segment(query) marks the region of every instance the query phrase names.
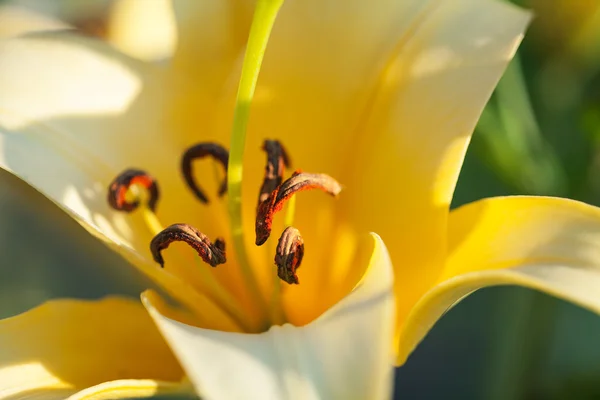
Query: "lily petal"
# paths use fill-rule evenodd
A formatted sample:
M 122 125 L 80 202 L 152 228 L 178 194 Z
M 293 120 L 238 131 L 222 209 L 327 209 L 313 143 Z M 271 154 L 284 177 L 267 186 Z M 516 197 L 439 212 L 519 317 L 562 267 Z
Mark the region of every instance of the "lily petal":
M 168 222 L 185 221 L 194 224 L 199 215 L 206 216 L 209 211 L 185 212 L 197 208 L 197 202 L 185 188 L 177 170 L 181 149 L 164 132 L 161 122 L 161 95 L 152 91 L 161 90 L 161 71 L 122 55 L 100 41 L 63 34 L 40 34 L 0 42 L 0 120 L 0 166 L 28 183 L 62 208 L 94 235 L 102 239 L 162 286 L 176 299 L 184 302 L 196 297 L 190 309 L 202 309 L 202 315 L 211 315 L 209 327 L 216 329 L 237 330 L 234 323 L 205 296 L 193 294 L 192 285 L 202 285 L 201 279 L 188 271 L 198 272 L 191 263 L 187 270 L 185 263 L 170 263 L 187 280 L 183 282 L 151 261 L 149 244 L 154 234 L 146 225 L 140 213 L 124 214 L 111 210 L 106 199 L 108 185 L 117 174 L 130 167 L 144 169 L 157 178 L 163 193 L 158 209 L 158 217 Z M 212 217 L 207 217 L 201 225 L 207 234 L 215 235 L 205 229 Z
M 173 55 L 176 39 L 176 30 L 174 17 L 169 0 L 155 0 L 151 2 L 140 2 L 136 0 L 121 0 L 112 5 L 109 21 L 108 32 L 108 38 L 111 43 L 126 54 L 148 61 L 162 60 Z
M 16 399 L 34 397 L 63 399 L 80 390 L 109 381 L 128 379 L 144 379 L 142 384 L 149 388 L 150 380 L 179 383 L 184 375 L 182 370 L 140 303 L 130 299 L 115 297 L 111 297 L 96 301 L 70 300 L 53 300 L 20 315 L 0 321 L 0 399 Z M 129 380 L 129 387 L 141 386 Z M 160 382 L 154 382 L 155 387 L 160 387 Z M 141 392 L 132 390 L 133 395 Z
M 410 353 L 442 315 L 465 296 L 480 288 L 498 285 L 519 285 L 539 290 L 574 303 L 600 314 L 600 209 L 573 200 L 545 197 L 514 197 L 485 199 L 459 208 L 450 213 L 449 224 L 449 258 L 439 282 L 421 298 L 409 316 L 401 333 L 399 363 L 403 363 Z
M 103 383 L 83 390 L 70 396 L 67 400 L 107 400 L 141 398 L 160 396 L 188 394 L 194 394 L 193 389 L 189 383 L 176 383 L 142 379 L 130 380 L 120 380 Z
M 281 139 L 289 152 L 294 168 L 330 174 L 345 186 L 339 202 L 316 195 L 304 195 L 298 200 L 294 225 L 306 238 L 310 238 L 300 274 L 301 285 L 288 288 L 283 295 L 290 321 L 298 325 L 308 323 L 331 304 L 324 303 L 322 294 L 326 291 L 340 291 L 331 297 L 339 299 L 348 289 L 337 277 L 345 277 L 353 266 L 351 262 L 341 263 L 341 271 L 329 270 L 320 265 L 336 265 L 339 252 L 332 253 L 331 238 L 339 237 L 336 208 L 354 196 L 362 197 L 367 192 L 348 170 L 353 170 L 357 154 L 363 150 L 355 144 L 360 135 L 373 141 L 376 132 L 365 131 L 363 125 L 386 64 L 396 55 L 398 47 L 413 35 L 414 26 L 429 14 L 430 5 L 439 1 L 405 0 L 379 0 L 368 2 L 359 0 L 285 0 L 270 37 L 253 102 L 249 126 L 244 179 L 245 229 L 251 230 L 257 193 L 264 167 L 264 154 L 257 151 L 266 137 Z M 379 231 L 364 224 L 358 232 Z M 273 273 L 268 268 L 257 268 L 259 274 Z M 363 213 L 362 203 L 350 213 Z M 340 251 L 348 254 L 354 251 L 351 245 Z M 255 255 L 266 250 L 254 248 Z M 268 276 L 260 280 L 268 283 Z M 306 307 L 294 307 L 304 303 Z
M 145 293 L 142 297 L 145 305 L 182 364 L 194 386 L 206 399 L 260 399 L 385 398 L 390 397 L 393 356 L 392 342 L 394 327 L 393 273 L 387 251 L 379 236 L 373 235 L 374 247 L 368 270 L 361 283 L 345 298 L 312 323 L 302 327 L 287 325 L 273 327 L 263 334 L 240 334 L 219 332 L 192 327 L 166 317 L 158 307 L 162 308 L 151 293 Z
M 39 34 L 5 41 L 0 44 L 0 85 L 4 89 L 0 95 L 0 148 L 1 154 L 0 165 L 25 180 L 48 197 L 85 219 L 112 240 L 134 248 L 143 245 L 135 241 L 144 230 L 140 227 L 133 232 L 125 220 L 126 216 L 111 212 L 106 201 L 106 190 L 112 179 L 126 168 L 135 167 L 155 174 L 156 167 L 140 156 L 149 146 L 136 132 L 147 131 L 145 120 L 138 115 L 130 115 L 142 91 L 147 89 L 146 80 L 150 71 L 141 64 L 121 55 L 102 42 L 63 33 L 53 34 Z M 152 107 L 142 107 L 136 113 L 152 111 Z
M 0 42 L 0 85 L 3 89 L 0 94 L 1 166 L 21 177 L 54 201 L 72 210 L 100 230 L 113 241 L 132 247 L 151 260 L 148 244 L 153 235 L 139 215 L 126 215 L 111 210 L 106 201 L 106 189 L 116 175 L 128 168 L 144 169 L 158 180 L 162 194 L 157 213 L 164 225 L 182 221 L 201 227 L 204 233 L 211 237 L 222 234 L 215 220 L 223 216 L 207 207 L 201 207 L 182 179 L 179 163 L 187 144 L 179 138 L 188 131 L 179 131 L 169 118 L 169 105 L 178 92 L 174 90 L 167 69 L 129 58 L 101 41 L 64 33 L 31 35 Z M 200 118 L 199 123 L 190 125 L 198 128 L 196 141 L 205 139 Z
M 178 42 L 173 61 L 174 72 L 185 82 L 194 82 L 193 86 L 188 84 L 181 88 L 192 97 L 199 97 L 213 102 L 220 97 L 224 84 L 231 84 L 233 88 L 237 89 L 238 78 L 230 79 L 238 60 L 242 55 L 247 39 L 254 6 L 252 1 L 210 0 L 199 2 L 192 2 L 185 0 L 173 0 L 172 4 L 176 20 Z M 195 115 L 197 119 L 191 126 L 198 124 L 198 120 L 213 117 L 201 108 L 196 108 L 194 113 L 190 113 L 189 117 Z M 204 133 L 210 135 L 215 134 L 209 131 Z M 228 130 L 225 136 L 230 136 Z M 208 102 L 205 106 L 212 106 Z
M 341 198 L 348 219 L 354 222 L 358 230 L 372 230 L 378 232 L 389 245 L 396 272 L 396 290 L 400 323 L 421 295 L 439 276 L 446 254 L 446 229 L 449 206 L 468 143 L 479 116 L 493 89 L 514 53 L 530 17 L 528 13 L 505 2 L 486 0 L 459 0 L 455 1 L 430 1 L 412 24 L 382 73 L 380 85 L 372 100 L 371 110 L 361 130 L 362 139 L 357 145 L 348 181 L 344 181 L 348 190 Z

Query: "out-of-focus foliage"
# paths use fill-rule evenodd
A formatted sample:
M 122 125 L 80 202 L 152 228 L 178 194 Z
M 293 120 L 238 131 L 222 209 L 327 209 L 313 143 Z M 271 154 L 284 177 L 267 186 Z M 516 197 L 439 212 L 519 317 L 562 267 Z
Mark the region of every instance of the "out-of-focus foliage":
M 597 161 L 600 114 L 599 106 L 600 70 L 600 3 L 594 0 L 532 0 L 519 2 L 525 6 L 534 9 L 536 16 L 519 52 L 497 89 L 480 122 L 472 150 L 516 193 L 554 194 L 579 199 L 596 204 L 600 202 L 599 183 L 594 179 L 600 166 Z

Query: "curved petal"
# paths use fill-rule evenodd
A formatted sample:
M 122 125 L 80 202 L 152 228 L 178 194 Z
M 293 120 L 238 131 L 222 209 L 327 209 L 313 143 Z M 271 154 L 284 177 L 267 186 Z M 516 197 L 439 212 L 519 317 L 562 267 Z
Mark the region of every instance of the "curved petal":
M 16 399 L 35 395 L 41 398 L 56 398 L 63 399 L 77 391 L 103 382 L 125 379 L 146 379 L 145 384 L 152 380 L 179 382 L 183 376 L 183 371 L 139 302 L 124 298 L 113 297 L 95 301 L 71 300 L 53 300 L 20 315 L 0 321 L 0 399 Z
M 403 319 L 422 293 L 434 282 L 444 264 L 447 216 L 452 195 L 470 136 L 485 104 L 520 41 L 531 15 L 505 2 L 486 0 L 459 0 L 455 1 L 433 1 L 412 24 L 382 73 L 380 85 L 370 104 L 370 112 L 360 130 L 361 138 L 357 144 L 346 181 L 347 191 L 341 198 L 347 218 L 360 230 L 376 230 L 388 244 L 398 278 L 396 282 L 399 320 Z
M 128 168 L 144 169 L 158 180 L 161 194 L 157 213 L 164 226 L 183 221 L 197 226 L 211 238 L 223 233 L 219 225 L 222 214 L 199 203 L 185 184 L 180 172 L 180 160 L 188 144 L 180 140 L 181 135 L 169 112 L 170 108 L 180 109 L 186 99 L 173 100 L 177 93 L 166 69 L 128 58 L 101 41 L 63 33 L 30 35 L 0 43 L 0 118 L 0 165 L 28 182 L 54 201 L 68 208 L 116 242 L 133 248 L 150 260 L 149 243 L 153 234 L 141 216 L 136 213 L 126 215 L 109 209 L 106 199 L 108 185 L 120 173 Z M 201 118 L 190 128 L 203 132 Z
M 144 133 L 149 140 L 155 130 L 142 115 L 157 111 L 147 96 L 141 95 L 148 90 L 148 81 L 153 71 L 113 50 L 102 42 L 63 33 L 55 34 L 39 34 L 5 41 L 0 44 L 0 85 L 4 89 L 0 95 L 0 138 L 1 166 L 25 180 L 50 198 L 84 218 L 91 224 L 105 231 L 110 240 L 133 247 L 142 246 L 136 240 L 145 230 L 140 226 L 132 230 L 125 215 L 110 211 L 106 199 L 108 185 L 117 174 L 130 167 L 144 169 L 156 176 L 160 183 L 164 180 L 157 171 L 157 165 L 148 159 L 150 143 L 142 139 Z M 163 143 L 165 152 L 175 152 Z M 145 239 L 142 247 L 148 247 Z
M 246 229 L 252 231 L 257 193 L 263 174 L 265 159 L 260 147 L 265 138 L 280 138 L 291 156 L 293 168 L 300 168 L 306 171 L 327 173 L 339 180 L 345 187 L 338 202 L 316 194 L 301 195 L 297 202 L 295 225 L 305 238 L 307 248 L 300 273 L 302 284 L 289 289 L 283 294 L 291 323 L 304 324 L 315 318 L 315 310 L 324 306 L 321 294 L 344 285 L 335 278 L 346 275 L 353 263 L 340 263 L 341 272 L 321 266 L 338 264 L 335 259 L 340 253 L 331 251 L 330 240 L 340 235 L 335 230 L 338 225 L 336 207 L 363 192 L 362 183 L 346 172 L 354 161 L 360 148 L 355 146 L 357 137 L 364 134 L 371 140 L 375 139 L 372 132 L 363 132 L 361 124 L 386 65 L 424 17 L 429 14 L 430 5 L 438 1 L 347 0 L 342 3 L 336 0 L 286 0 L 282 7 L 272 33 L 265 55 L 251 112 L 245 161 L 244 190 Z M 378 231 L 379 227 L 362 225 L 358 232 Z M 272 273 L 271 269 L 261 268 L 258 273 Z M 361 208 L 354 208 L 349 212 L 358 214 Z M 352 248 L 348 247 L 340 251 L 351 252 Z M 306 307 L 294 307 L 301 303 Z M 260 249 L 253 248 L 256 255 Z
M 542 291 L 600 313 L 600 210 L 586 204 L 566 199 L 543 197 L 514 197 L 485 199 L 462 207 L 449 213 L 449 257 L 439 282 L 421 298 L 409 315 L 401 333 L 399 362 L 403 363 L 410 353 L 442 315 L 462 298 L 475 290 L 488 286 L 499 285 L 519 285 Z
M 104 400 L 127 399 L 133 398 L 137 399 L 158 396 L 175 396 L 185 394 L 194 394 L 193 389 L 189 383 L 182 383 L 162 382 L 154 380 L 148 380 L 142 379 L 130 380 L 121 380 L 106 382 L 83 390 L 70 396 L 67 400 Z
M 367 398 L 372 399 L 388 398 L 391 394 L 393 354 L 392 343 L 394 322 L 393 277 L 391 264 L 383 242 L 374 234 L 374 249 L 367 274 L 354 291 L 312 323 L 303 327 L 294 327 L 288 324 L 274 327 L 262 334 L 233 334 L 195 328 L 168 318 L 161 313 L 156 297 L 149 293 L 143 295 L 144 304 L 178 357 L 196 388 L 208 399 L 266 398 L 277 399 Z
M 196 207 L 197 203 L 184 187 L 183 181 L 179 176 L 178 166 L 181 149 L 170 138 L 162 124 L 160 91 L 168 90 L 162 86 L 161 71 L 121 55 L 102 42 L 63 33 L 27 36 L 0 43 L 0 134 L 0 166 L 27 182 L 65 210 L 94 235 L 104 240 L 165 288 L 175 298 L 202 312 L 211 322 L 206 326 L 216 329 L 237 330 L 234 323 L 205 296 L 189 293 L 203 288 L 203 282 L 194 263 L 170 263 L 169 270 L 162 270 L 151 259 L 149 244 L 154 234 L 138 211 L 128 214 L 111 210 L 106 199 L 109 184 L 117 174 L 130 167 L 146 170 L 158 180 L 162 195 L 158 207 L 158 217 L 166 224 L 183 221 L 194 224 L 198 217 L 206 217 L 201 228 L 213 238 L 216 233 L 206 229 L 211 220 L 210 212 Z M 171 270 L 186 278 L 184 283 L 171 274 Z

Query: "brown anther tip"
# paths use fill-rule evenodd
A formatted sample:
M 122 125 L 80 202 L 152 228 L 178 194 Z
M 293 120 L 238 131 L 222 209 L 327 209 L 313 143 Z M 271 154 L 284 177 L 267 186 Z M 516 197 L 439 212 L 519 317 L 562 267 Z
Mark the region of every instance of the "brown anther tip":
M 197 144 L 187 149 L 182 157 L 181 166 L 182 174 L 187 185 L 198 199 L 205 204 L 209 203 L 209 201 L 197 182 L 193 174 L 192 167 L 192 163 L 194 160 L 203 158 L 209 156 L 218 161 L 223 167 L 226 175 L 227 173 L 229 154 L 228 150 L 216 143 L 208 142 Z M 225 175 L 225 178 L 221 184 L 218 193 L 220 197 L 226 193 L 227 189 L 227 178 Z
M 220 238 L 216 238 L 215 242 L 214 243 L 215 248 L 219 249 L 224 255 L 225 253 L 225 243 L 224 239 Z
M 291 167 L 291 160 L 284 146 L 279 140 L 274 140 L 266 139 L 263 143 L 262 149 L 269 154 L 276 154 L 277 156 L 281 156 L 283 162 L 285 167 L 287 168 Z
M 139 201 L 128 202 L 126 199 L 126 193 L 132 185 L 139 185 L 145 188 L 149 192 L 148 208 L 154 212 L 156 208 L 160 195 L 157 181 L 145 171 L 137 169 L 127 169 L 116 177 L 109 186 L 107 199 L 110 206 L 116 210 L 126 212 L 131 212 L 139 206 Z
M 271 193 L 267 199 L 259 204 L 255 223 L 256 245 L 259 246 L 266 242 L 271 232 L 274 214 L 280 211 L 287 200 L 293 195 L 301 191 L 313 189 L 319 189 L 333 196 L 337 196 L 341 192 L 342 188 L 340 184 L 333 178 L 325 174 L 316 174 L 306 173 L 296 170 L 290 178 L 285 181 L 274 190 Z
M 260 228 L 257 228 L 257 236 L 255 241 L 255 245 L 258 246 L 260 246 L 265 243 L 268 238 L 270 235 L 270 231 L 268 232 L 265 230 L 259 233 L 258 230 Z
M 187 224 L 173 224 L 162 231 L 153 238 L 150 244 L 150 250 L 155 261 L 164 267 L 164 260 L 160 251 L 167 249 L 172 242 L 179 241 L 183 241 L 192 247 L 204 261 L 213 267 L 226 262 L 225 243 L 222 238 L 217 238 L 214 244 L 202 233 L 195 228 Z
M 296 272 L 300 266 L 304 255 L 304 246 L 303 239 L 298 229 L 290 226 L 285 229 L 278 242 L 275 258 L 275 264 L 277 265 L 279 278 L 288 283 L 289 284 L 299 284 L 299 281 Z
M 263 144 L 262 149 L 267 153 L 267 157 L 263 182 L 259 193 L 258 206 L 268 198 L 272 191 L 276 189 L 282 182 L 285 169 L 290 166 L 290 161 L 286 151 L 280 141 L 266 139 Z

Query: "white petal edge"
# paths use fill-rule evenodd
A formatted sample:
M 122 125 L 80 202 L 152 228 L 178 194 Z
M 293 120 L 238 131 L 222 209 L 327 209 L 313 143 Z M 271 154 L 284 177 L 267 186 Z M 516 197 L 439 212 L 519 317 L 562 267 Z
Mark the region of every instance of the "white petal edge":
M 67 400 L 104 400 L 140 398 L 144 398 L 156 396 L 173 395 L 190 393 L 193 389 L 189 383 L 185 382 L 180 383 L 164 382 L 154 380 L 138 379 L 124 379 L 103 383 L 83 390 L 67 398 Z
M 161 314 L 150 301 L 148 296 L 142 295 L 143 302 L 197 390 L 205 399 L 385 399 L 391 397 L 393 370 L 393 343 L 395 315 L 392 266 L 387 250 L 379 237 L 373 233 L 374 248 L 365 277 L 352 292 L 313 322 L 303 327 L 296 327 L 289 324 L 271 327 L 269 331 L 261 334 L 244 334 L 220 332 L 193 327 L 173 320 Z

